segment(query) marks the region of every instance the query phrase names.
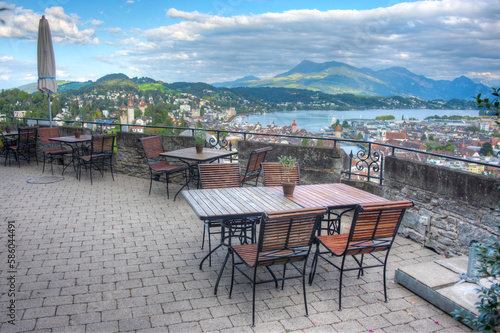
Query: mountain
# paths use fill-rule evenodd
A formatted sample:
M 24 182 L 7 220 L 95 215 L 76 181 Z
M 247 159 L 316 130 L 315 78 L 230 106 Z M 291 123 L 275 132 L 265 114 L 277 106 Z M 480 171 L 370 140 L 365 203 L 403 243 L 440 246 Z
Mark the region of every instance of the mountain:
M 240 83 L 241 82 L 250 81 L 261 80 L 257 77 L 253 76 L 245 76 L 245 77 L 238 79 L 234 81 L 226 82 L 212 83 L 211 85 L 215 87 L 223 87 L 234 86 Z
M 475 83 L 464 75 L 451 81 L 443 80 L 433 80 L 421 75 L 415 74 L 403 67 L 395 67 L 379 70 L 373 70 L 369 68 L 358 68 L 339 62 L 316 63 L 305 60 L 291 70 L 268 79 L 254 79 L 244 80 L 244 78 L 228 83 L 225 87 L 271 87 L 305 89 L 332 94 L 339 94 L 346 93 L 369 96 L 394 96 L 415 97 L 427 100 L 440 99 L 444 100 L 459 99 L 470 99 L 480 93 L 488 94 L 490 90 L 486 85 Z

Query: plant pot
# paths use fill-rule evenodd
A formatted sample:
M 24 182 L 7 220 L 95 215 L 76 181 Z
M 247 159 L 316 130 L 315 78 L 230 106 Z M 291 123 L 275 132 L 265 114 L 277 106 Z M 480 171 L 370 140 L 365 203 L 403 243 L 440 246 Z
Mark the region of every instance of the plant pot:
M 197 154 L 201 154 L 203 151 L 204 146 L 202 145 L 197 145 L 195 146 Z
M 283 193 L 285 197 L 289 197 L 293 196 L 294 189 L 296 185 L 296 183 L 292 182 L 282 182 Z
M 80 138 L 81 133 L 78 131 L 76 131 L 75 134 L 75 138 L 78 138 L 76 139 Z

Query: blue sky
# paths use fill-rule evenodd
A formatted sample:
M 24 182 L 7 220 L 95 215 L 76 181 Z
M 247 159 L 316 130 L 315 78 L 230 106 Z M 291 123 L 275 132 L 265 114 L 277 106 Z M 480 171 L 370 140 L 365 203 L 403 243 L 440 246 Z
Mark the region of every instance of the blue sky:
M 491 86 L 500 84 L 500 0 L 385 1 L 375 0 L 352 1 L 338 0 L 317 1 L 289 0 L 221 0 L 197 1 L 115 0 L 107 1 L 38 0 L 0 2 L 0 6 L 10 10 L 0 12 L 0 17 L 4 22 L 0 27 L 0 89 L 6 89 L 37 81 L 36 57 L 38 22 L 43 14 L 48 19 L 51 29 L 56 59 L 57 80 L 95 80 L 109 73 L 123 73 L 131 77 L 149 77 L 166 82 L 186 81 L 211 83 L 234 80 L 250 74 L 266 79 L 289 70 L 305 59 L 316 62 L 337 61 L 347 63 L 353 66 L 380 69 L 396 66 L 406 67 L 412 72 L 438 80 L 451 80 L 462 75 Z

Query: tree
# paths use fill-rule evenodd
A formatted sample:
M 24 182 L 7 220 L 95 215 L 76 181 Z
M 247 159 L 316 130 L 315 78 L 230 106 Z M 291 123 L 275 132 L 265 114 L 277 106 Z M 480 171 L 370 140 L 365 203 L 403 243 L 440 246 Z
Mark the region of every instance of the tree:
M 433 135 L 429 135 L 428 140 L 434 141 L 435 139 Z
M 309 140 L 307 138 L 303 138 L 302 141 L 302 146 L 309 146 Z
M 483 156 L 492 156 L 494 155 L 493 148 L 490 142 L 485 142 L 482 146 L 479 152 L 480 155 Z
M 483 99 L 481 94 L 479 94 L 476 98 L 476 103 L 479 108 L 489 110 L 494 117 L 497 118 L 497 122 L 500 126 L 500 122 L 498 120 L 500 117 L 500 88 L 496 88 L 492 87 L 492 93 L 493 99 L 485 98 Z
M 322 139 L 318 139 L 317 142 L 316 146 L 319 147 L 323 147 L 324 145 L 324 143 Z
M 427 136 L 425 133 L 421 136 L 420 140 L 422 141 L 426 141 L 427 140 Z

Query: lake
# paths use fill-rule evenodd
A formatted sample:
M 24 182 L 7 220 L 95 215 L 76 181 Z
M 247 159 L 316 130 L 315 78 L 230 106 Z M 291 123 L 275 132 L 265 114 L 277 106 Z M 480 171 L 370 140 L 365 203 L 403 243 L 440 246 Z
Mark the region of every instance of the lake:
M 298 129 L 304 129 L 310 132 L 317 132 L 324 128 L 330 124 L 338 119 L 341 123 L 345 120 L 360 119 L 374 119 L 378 116 L 393 115 L 396 120 L 401 120 L 404 115 L 405 119 L 413 118 L 421 120 L 433 115 L 444 116 L 450 116 L 454 115 L 475 117 L 479 115 L 479 110 L 441 110 L 419 109 L 397 109 L 393 110 L 365 110 L 343 111 L 321 110 L 307 110 L 285 111 L 269 113 L 259 115 L 253 114 L 248 115 L 242 120 L 251 124 L 255 124 L 259 123 L 264 126 L 274 123 L 279 126 L 291 126 L 295 119 Z

